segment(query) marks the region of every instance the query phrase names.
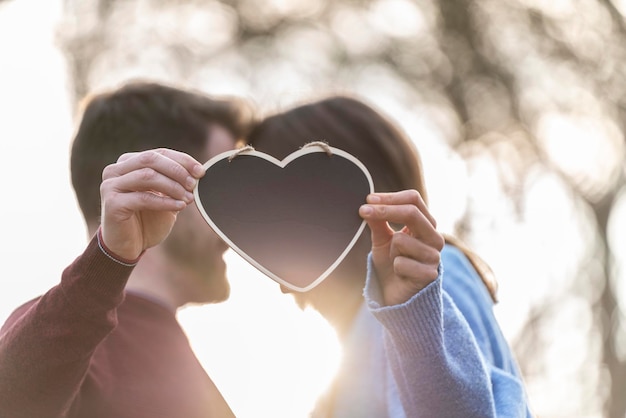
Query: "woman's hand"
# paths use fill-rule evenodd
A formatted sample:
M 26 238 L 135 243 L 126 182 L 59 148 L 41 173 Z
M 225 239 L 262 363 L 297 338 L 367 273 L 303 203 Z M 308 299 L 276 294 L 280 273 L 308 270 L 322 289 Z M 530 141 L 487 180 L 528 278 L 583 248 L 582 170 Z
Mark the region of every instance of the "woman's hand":
M 420 194 L 415 189 L 392 193 L 375 193 L 367 196 L 367 204 L 361 206 L 359 213 L 368 224 L 371 231 L 373 264 L 380 282 L 384 304 L 388 306 L 404 303 L 438 277 L 438 269 L 440 261 L 440 253 L 444 245 L 444 238 L 436 231 L 436 222 L 429 212 Z M 399 224 L 403 226 L 400 231 L 394 231 L 388 223 Z

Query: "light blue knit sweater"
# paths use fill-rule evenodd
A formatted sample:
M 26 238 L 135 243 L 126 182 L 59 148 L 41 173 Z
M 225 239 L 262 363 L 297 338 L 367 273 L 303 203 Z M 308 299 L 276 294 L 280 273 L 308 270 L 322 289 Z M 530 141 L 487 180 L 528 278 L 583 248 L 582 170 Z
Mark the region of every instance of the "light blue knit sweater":
M 343 359 L 333 397 L 332 418 L 414 418 L 531 417 L 523 383 L 513 356 L 493 314 L 491 298 L 476 272 L 462 252 L 447 244 L 443 251 L 439 278 L 404 304 L 381 308 L 380 290 L 370 260 L 366 285 L 364 292 L 365 302 L 343 346 Z

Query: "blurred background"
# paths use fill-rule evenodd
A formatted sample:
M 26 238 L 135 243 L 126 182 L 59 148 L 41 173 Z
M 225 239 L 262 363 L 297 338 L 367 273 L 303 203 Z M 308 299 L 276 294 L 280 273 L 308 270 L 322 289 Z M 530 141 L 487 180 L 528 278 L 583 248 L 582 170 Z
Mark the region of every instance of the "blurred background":
M 505 334 L 517 354 L 536 416 L 545 418 L 578 417 L 626 417 L 626 93 L 626 0 L 220 0 L 0 0 L 0 171 L 2 190 L 0 246 L 0 323 L 20 304 L 57 284 L 62 269 L 83 250 L 88 238 L 69 183 L 68 149 L 83 95 L 135 78 L 146 78 L 200 89 L 213 94 L 246 96 L 265 112 L 329 92 L 356 93 L 397 121 L 416 143 L 424 160 L 432 210 L 443 232 L 457 233 L 493 267 L 500 284 L 500 301 L 495 309 Z M 304 417 L 333 374 L 341 353 L 333 331 L 315 312 L 301 310 L 271 282 L 229 251 L 227 258 L 233 290 L 229 303 L 184 309 L 179 316 L 195 350 L 238 417 Z

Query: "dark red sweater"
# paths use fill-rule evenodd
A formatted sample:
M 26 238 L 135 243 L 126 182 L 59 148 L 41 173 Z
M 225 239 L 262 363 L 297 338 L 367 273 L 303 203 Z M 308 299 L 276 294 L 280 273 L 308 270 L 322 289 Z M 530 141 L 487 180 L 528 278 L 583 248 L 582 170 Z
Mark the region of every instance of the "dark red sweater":
M 124 297 L 124 287 L 133 268 L 115 262 L 102 253 L 95 236 L 83 254 L 64 270 L 60 283 L 42 296 L 16 309 L 0 331 L 0 418 L 218 418 L 234 416 L 225 401 L 192 352 L 186 336 L 175 318 L 175 313 L 143 298 L 129 294 Z

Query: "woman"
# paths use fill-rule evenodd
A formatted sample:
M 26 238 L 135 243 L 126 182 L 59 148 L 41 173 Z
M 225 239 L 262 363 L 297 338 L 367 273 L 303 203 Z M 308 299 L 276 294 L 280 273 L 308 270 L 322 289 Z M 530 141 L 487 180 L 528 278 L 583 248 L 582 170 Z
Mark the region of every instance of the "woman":
M 337 378 L 314 412 L 315 417 L 448 417 L 530 416 L 523 383 L 511 351 L 502 335 L 492 310 L 496 289 L 487 276 L 478 274 L 479 260 L 452 238 L 446 240 L 436 231 L 436 222 L 427 207 L 427 195 L 419 155 L 409 139 L 393 123 L 362 101 L 347 97 L 336 96 L 295 107 L 267 118 L 254 129 L 248 142 L 257 150 L 281 159 L 312 141 L 324 141 L 357 157 L 370 171 L 376 192 L 369 196 L 359 212 L 369 226 L 370 234 L 363 234 L 356 245 L 333 273 L 311 291 L 293 295 L 301 306 L 311 306 L 320 312 L 336 329 L 343 346 L 343 359 Z

